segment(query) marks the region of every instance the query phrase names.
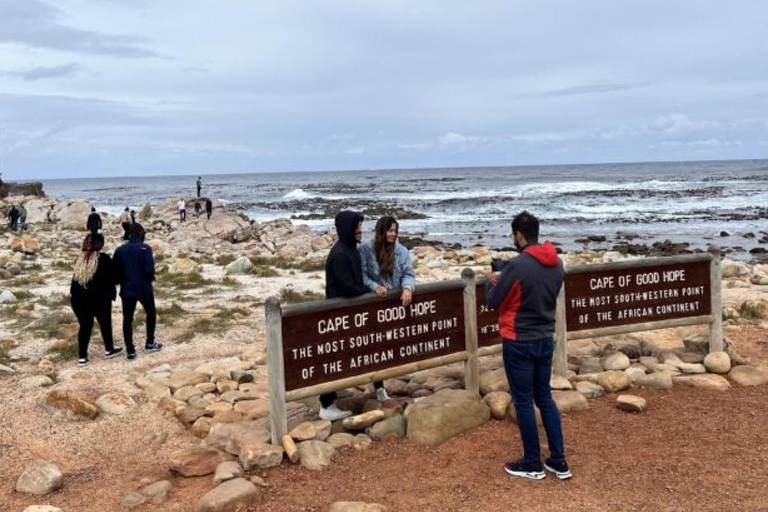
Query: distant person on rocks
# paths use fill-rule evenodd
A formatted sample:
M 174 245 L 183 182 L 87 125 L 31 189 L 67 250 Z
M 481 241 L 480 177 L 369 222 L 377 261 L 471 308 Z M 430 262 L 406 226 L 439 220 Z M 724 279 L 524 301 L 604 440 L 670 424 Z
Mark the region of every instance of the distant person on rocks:
M 515 217 L 511 225 L 514 244 L 520 255 L 506 263 L 498 277 L 491 272 L 487 273 L 486 296 L 489 307 L 499 310 L 499 326 L 502 339 L 504 366 L 513 399 L 524 452 L 522 459 L 504 465 L 505 472 L 513 476 L 540 480 L 546 476 L 545 469 L 562 480 L 572 477 L 566 459 L 559 411 L 551 395 L 550 384 L 554 348 L 555 312 L 556 300 L 564 281 L 564 270 L 555 248 L 549 241 L 539 245 L 539 220 L 525 210 Z M 547 437 L 550 454 L 542 467 L 538 432 L 533 403 L 539 408 Z
M 136 222 L 136 211 L 132 209 L 131 208 L 130 213 L 131 224 L 135 224 Z
M 19 207 L 19 229 L 22 230 L 26 230 L 27 211 L 24 205 L 22 203 Z
M 212 202 L 210 198 L 206 198 L 205 201 L 205 208 L 208 221 L 211 217 L 212 213 Z
M 10 211 L 9 209 L 8 215 L 9 223 L 11 230 L 16 231 L 18 230 L 20 212 L 15 205 L 12 205 Z
M 84 366 L 89 363 L 88 352 L 89 342 L 95 318 L 99 325 L 105 348 L 105 359 L 112 358 L 124 351 L 122 347 L 114 347 L 111 311 L 113 302 L 116 298 L 115 274 L 113 262 L 109 255 L 100 252 L 104 246 L 104 237 L 96 232 L 86 236 L 82 245 L 82 249 L 75 264 L 70 289 L 70 304 L 79 322 L 78 343 L 78 366 Z
M 181 198 L 180 198 L 177 204 L 177 206 L 179 214 L 180 222 L 185 222 L 186 218 L 186 206 L 185 201 Z
M 96 211 L 95 207 L 91 207 L 91 212 L 87 219 L 86 227 L 88 231 L 95 235 L 102 227 L 102 221 L 100 215 Z
M 326 298 L 352 298 L 365 294 L 370 290 L 364 285 L 360 257 L 357 250 L 357 245 L 362 239 L 362 223 L 364 219 L 363 215 L 357 212 L 349 211 L 342 211 L 335 217 L 335 226 L 339 238 L 330 251 L 326 261 L 325 271 L 326 275 Z M 337 397 L 336 392 L 320 395 L 321 407 L 319 417 L 324 420 L 335 421 L 350 416 L 352 412 L 340 410 L 334 403 Z
M 52 217 L 55 206 L 54 204 L 51 204 L 48 211 L 46 213 L 46 218 L 48 223 L 52 223 L 53 221 Z
M 199 176 L 196 182 L 197 195 L 198 199 L 201 195 L 202 180 L 201 176 Z
M 402 289 L 401 298 L 403 306 L 409 306 L 412 301 L 412 295 L 416 284 L 410 255 L 408 249 L 397 241 L 399 225 L 396 219 L 391 216 L 383 216 L 376 223 L 374 239 L 361 244 L 359 251 L 363 273 L 363 282 L 368 289 L 374 292 L 380 297 L 386 297 L 389 289 Z M 373 386 L 379 400 L 384 401 L 390 399 L 381 381 L 375 381 Z
M 128 360 L 135 359 L 136 353 L 133 341 L 133 320 L 137 303 L 141 303 L 146 315 L 146 332 L 145 351 L 149 353 L 160 351 L 164 345 L 155 341 L 156 309 L 152 283 L 155 277 L 154 261 L 152 249 L 144 243 L 145 231 L 141 224 L 135 223 L 130 226 L 130 239 L 115 251 L 114 259 L 118 281 L 121 286 L 120 295 L 122 302 L 123 324 L 123 331 Z
M 129 208 L 126 206 L 124 210 L 118 219 L 121 225 L 124 230 L 123 240 L 125 241 L 129 240 L 130 235 L 129 234 L 129 230 L 132 223 L 130 215 Z
M 199 218 L 200 215 L 202 210 L 201 205 L 199 201 L 195 201 L 194 210 L 196 219 L 200 219 Z

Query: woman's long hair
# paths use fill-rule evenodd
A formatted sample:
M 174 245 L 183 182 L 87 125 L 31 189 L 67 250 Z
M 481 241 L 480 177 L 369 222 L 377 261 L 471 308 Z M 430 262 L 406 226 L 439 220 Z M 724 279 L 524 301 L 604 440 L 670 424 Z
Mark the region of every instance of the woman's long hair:
M 374 247 L 379 267 L 380 276 L 391 276 L 393 272 L 395 257 L 395 250 L 396 242 L 388 243 L 386 236 L 388 230 L 394 225 L 399 233 L 399 225 L 396 219 L 391 216 L 383 216 L 377 222 L 375 229 Z
M 74 273 L 73 278 L 77 283 L 86 288 L 86 284 L 92 280 L 96 272 L 98 266 L 99 254 L 104 245 L 104 237 L 99 234 L 88 234 L 85 238 L 82 245 L 81 252 L 74 266 Z

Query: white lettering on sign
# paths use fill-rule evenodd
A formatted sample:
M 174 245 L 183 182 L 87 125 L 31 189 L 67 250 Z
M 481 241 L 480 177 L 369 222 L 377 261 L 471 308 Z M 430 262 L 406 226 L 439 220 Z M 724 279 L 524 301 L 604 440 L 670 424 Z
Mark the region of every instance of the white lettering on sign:
M 318 333 L 323 334 L 345 330 L 349 329 L 349 319 L 348 315 L 344 315 L 344 316 L 326 319 L 322 319 L 318 321 Z
M 589 283 L 590 290 L 610 288 L 614 287 L 614 276 L 600 276 L 602 277 L 590 278 Z
M 436 300 L 429 301 L 415 303 L 412 303 L 410 307 L 410 312 L 412 316 L 422 316 L 428 314 L 436 314 L 437 311 Z

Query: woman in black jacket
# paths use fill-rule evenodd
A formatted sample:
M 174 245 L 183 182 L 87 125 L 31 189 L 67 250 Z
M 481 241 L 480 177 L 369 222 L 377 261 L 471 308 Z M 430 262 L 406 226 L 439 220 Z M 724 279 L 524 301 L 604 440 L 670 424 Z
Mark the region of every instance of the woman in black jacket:
M 89 341 L 95 318 L 99 324 L 105 348 L 105 359 L 114 357 L 124 351 L 122 347 L 115 348 L 113 343 L 112 320 L 111 316 L 112 302 L 116 297 L 116 281 L 113 263 L 109 255 L 100 252 L 104 245 L 104 237 L 99 234 L 88 234 L 84 240 L 81 252 L 74 267 L 74 273 L 70 288 L 71 304 L 73 311 L 77 317 L 80 326 L 78 334 L 78 366 L 84 366 L 89 363 L 88 354 Z

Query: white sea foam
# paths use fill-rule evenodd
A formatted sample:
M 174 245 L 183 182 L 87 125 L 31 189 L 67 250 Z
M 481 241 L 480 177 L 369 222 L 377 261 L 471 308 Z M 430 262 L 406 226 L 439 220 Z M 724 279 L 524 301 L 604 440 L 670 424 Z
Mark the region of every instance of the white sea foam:
M 293 200 L 297 200 L 312 199 L 318 196 L 316 196 L 307 192 L 300 188 L 297 188 L 283 195 L 283 199 Z

